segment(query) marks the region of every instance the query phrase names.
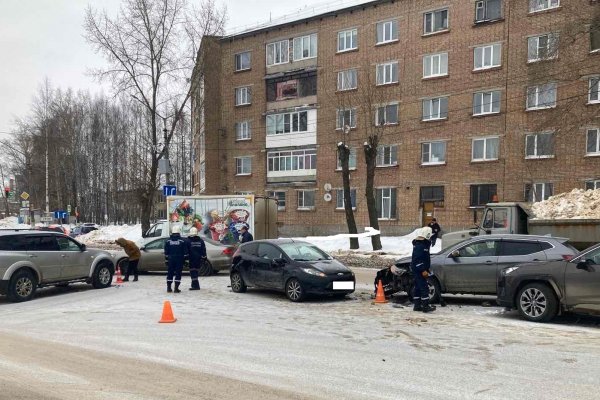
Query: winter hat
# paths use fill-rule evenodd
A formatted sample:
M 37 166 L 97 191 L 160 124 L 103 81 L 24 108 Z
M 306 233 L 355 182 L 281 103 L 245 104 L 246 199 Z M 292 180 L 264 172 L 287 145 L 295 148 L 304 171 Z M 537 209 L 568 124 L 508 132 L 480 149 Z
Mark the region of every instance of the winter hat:
M 171 230 L 171 233 L 174 234 L 179 234 L 181 231 L 181 227 L 178 225 L 174 225 Z
M 191 227 L 193 228 L 190 228 L 188 236 L 189 235 L 190 237 L 194 236 L 198 236 L 198 231 L 195 227 Z
M 424 227 L 420 229 L 418 236 L 420 236 L 428 240 L 431 238 L 432 234 L 432 229 L 429 227 Z

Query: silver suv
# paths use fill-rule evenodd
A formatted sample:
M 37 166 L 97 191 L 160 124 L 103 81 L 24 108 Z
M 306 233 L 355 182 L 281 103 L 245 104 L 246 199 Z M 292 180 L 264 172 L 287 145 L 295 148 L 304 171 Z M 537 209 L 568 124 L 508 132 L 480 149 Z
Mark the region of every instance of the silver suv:
M 50 232 L 8 230 L 0 232 L 0 294 L 6 295 L 10 301 L 17 302 L 30 300 L 34 295 L 37 288 L 47 286 L 64 286 L 73 282 L 82 282 L 91 283 L 94 288 L 104 288 L 111 285 L 114 268 L 112 257 L 108 252 L 95 249 L 87 249 L 86 246 L 63 234 Z

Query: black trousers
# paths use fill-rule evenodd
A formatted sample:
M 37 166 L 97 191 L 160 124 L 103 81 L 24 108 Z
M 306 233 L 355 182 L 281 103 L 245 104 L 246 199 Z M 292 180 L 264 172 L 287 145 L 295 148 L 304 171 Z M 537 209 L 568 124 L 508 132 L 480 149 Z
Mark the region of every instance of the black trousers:
M 139 260 L 130 260 L 128 263 L 128 267 L 125 276 L 126 280 L 128 278 L 130 274 L 133 274 L 136 279 L 138 276 L 138 266 Z

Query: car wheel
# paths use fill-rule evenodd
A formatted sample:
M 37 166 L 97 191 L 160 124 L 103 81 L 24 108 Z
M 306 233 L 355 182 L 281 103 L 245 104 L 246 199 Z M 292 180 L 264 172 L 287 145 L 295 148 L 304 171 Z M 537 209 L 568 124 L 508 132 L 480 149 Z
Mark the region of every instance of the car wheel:
M 246 292 L 247 288 L 247 287 L 240 273 L 236 271 L 231 274 L 230 278 L 232 291 L 236 293 L 242 293 Z
M 287 281 L 285 288 L 285 292 L 288 299 L 293 302 L 300 302 L 304 299 L 305 295 L 304 289 L 303 289 L 302 285 L 299 280 L 295 278 L 292 278 Z
M 428 278 L 429 299 L 430 303 L 436 303 L 440 301 L 441 291 L 441 286 L 437 278 Z
M 214 274 L 216 272 L 215 271 L 209 261 L 208 260 L 204 262 L 203 262 L 200 267 L 199 270 L 199 275 L 202 276 L 209 276 Z
M 110 286 L 112 282 L 113 272 L 110 263 L 103 261 L 95 268 L 92 279 L 92 284 L 94 288 L 98 289 L 105 288 Z
M 526 320 L 537 322 L 547 322 L 556 316 L 558 308 L 558 303 L 553 291 L 547 285 L 538 283 L 531 283 L 522 288 L 518 295 L 516 304 L 519 312 Z
M 8 299 L 13 302 L 21 302 L 30 300 L 34 295 L 37 288 L 37 279 L 31 271 L 27 269 L 22 269 L 15 273 L 10 279 L 7 294 Z

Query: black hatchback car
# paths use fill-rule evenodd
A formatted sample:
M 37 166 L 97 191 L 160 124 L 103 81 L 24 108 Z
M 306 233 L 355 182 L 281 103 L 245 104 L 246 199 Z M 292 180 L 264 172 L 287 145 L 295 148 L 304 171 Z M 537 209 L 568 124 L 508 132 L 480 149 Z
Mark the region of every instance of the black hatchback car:
M 237 293 L 245 292 L 248 287 L 264 288 L 284 291 L 288 299 L 294 302 L 302 301 L 307 295 L 332 295 L 340 298 L 355 291 L 355 276 L 351 270 L 327 254 L 316 246 L 310 243 L 288 239 L 263 240 L 246 243 L 241 245 L 234 254 L 230 276 L 232 290 Z

